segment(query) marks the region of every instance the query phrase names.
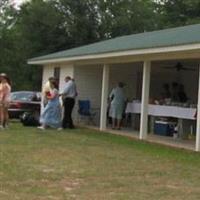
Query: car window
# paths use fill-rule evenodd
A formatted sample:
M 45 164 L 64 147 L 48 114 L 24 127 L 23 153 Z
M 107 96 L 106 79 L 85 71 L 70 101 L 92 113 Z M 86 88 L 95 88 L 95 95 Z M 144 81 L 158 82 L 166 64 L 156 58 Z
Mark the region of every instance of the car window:
M 39 94 L 36 93 L 36 95 L 35 93 L 31 100 L 34 101 L 41 101 L 41 96 L 40 98 Z
M 12 100 L 16 101 L 14 100 L 21 101 L 37 101 L 37 96 L 32 93 L 27 93 L 23 92 L 25 93 L 21 92 L 23 93 L 11 93 L 11 100 Z

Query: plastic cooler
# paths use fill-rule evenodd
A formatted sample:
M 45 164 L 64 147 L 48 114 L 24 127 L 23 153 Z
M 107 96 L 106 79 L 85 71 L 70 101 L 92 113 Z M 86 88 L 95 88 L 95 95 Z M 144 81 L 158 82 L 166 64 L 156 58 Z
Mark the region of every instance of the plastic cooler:
M 154 126 L 154 132 L 156 135 L 169 136 L 173 136 L 173 135 L 175 124 L 174 122 L 162 121 L 155 121 Z

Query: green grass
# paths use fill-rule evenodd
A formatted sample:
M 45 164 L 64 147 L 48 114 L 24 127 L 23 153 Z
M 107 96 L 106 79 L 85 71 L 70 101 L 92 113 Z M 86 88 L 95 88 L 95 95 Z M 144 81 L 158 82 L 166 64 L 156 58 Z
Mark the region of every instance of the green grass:
M 45 131 L 37 130 L 36 128 L 24 127 L 17 123 L 13 123 L 8 131 L 0 131 L 0 200 L 66 200 L 70 199 L 85 200 L 153 200 L 200 200 L 200 154 L 189 151 L 169 148 L 164 146 L 147 143 L 123 137 L 86 129 L 79 129 L 62 131 L 60 132 L 51 130 Z

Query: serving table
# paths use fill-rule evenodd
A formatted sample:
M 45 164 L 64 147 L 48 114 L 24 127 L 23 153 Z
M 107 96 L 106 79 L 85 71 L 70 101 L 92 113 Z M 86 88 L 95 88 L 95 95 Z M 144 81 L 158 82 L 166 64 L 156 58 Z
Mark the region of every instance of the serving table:
M 151 132 L 153 132 L 153 126 L 155 119 L 155 117 L 171 117 L 176 118 L 178 119 L 179 133 L 179 134 L 182 138 L 187 137 L 189 131 L 192 134 L 194 131 L 194 123 L 196 119 L 196 117 L 195 119 L 196 108 L 183 107 L 178 106 L 160 105 L 149 104 L 148 107 L 148 115 L 150 116 Z M 126 114 L 140 114 L 141 112 L 141 103 L 137 101 L 133 101 L 128 103 L 127 104 L 125 111 Z M 184 120 L 184 124 L 183 122 Z
M 148 114 L 154 116 L 167 117 L 171 117 L 184 119 L 188 119 L 195 120 L 195 118 L 196 108 L 181 107 L 177 106 L 159 105 L 149 104 L 148 109 Z M 141 103 L 132 101 L 134 102 L 132 102 L 127 103 L 127 104 L 125 112 L 128 113 L 135 113 L 140 114 L 141 112 Z

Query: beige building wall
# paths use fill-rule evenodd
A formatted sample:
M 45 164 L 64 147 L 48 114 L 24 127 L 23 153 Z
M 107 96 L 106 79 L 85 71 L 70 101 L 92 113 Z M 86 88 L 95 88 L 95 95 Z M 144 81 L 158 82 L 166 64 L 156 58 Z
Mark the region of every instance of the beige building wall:
M 50 65 L 47 65 L 43 67 L 43 71 L 42 84 L 42 88 L 44 85 L 48 80 L 48 78 L 53 76 L 54 74 L 54 67 Z
M 78 95 L 75 108 L 75 113 L 77 113 L 78 106 L 77 104 L 78 100 L 90 100 L 92 109 L 93 108 L 95 108 L 96 116 L 95 118 L 96 124 L 99 124 L 100 107 L 101 103 L 101 94 L 102 74 L 102 66 L 96 66 L 91 65 L 87 66 L 76 66 L 74 76 L 77 87 Z M 76 118 L 78 117 L 77 115 Z
M 60 65 L 60 75 L 59 86 L 59 90 L 62 91 L 64 86 L 64 82 L 65 84 L 64 80 L 66 76 L 70 76 L 70 77 L 74 78 L 74 66 L 71 64 L 64 64 Z

